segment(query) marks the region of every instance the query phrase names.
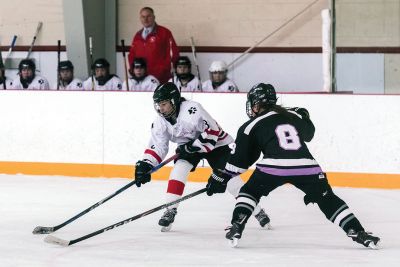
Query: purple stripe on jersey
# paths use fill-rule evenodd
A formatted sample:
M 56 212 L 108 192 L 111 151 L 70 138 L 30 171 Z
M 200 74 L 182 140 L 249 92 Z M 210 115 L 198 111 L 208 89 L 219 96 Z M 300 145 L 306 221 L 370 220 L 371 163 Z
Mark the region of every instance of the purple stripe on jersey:
M 280 169 L 267 167 L 257 166 L 257 170 L 258 169 L 262 172 L 273 175 L 280 176 L 292 176 L 311 175 L 318 174 L 322 172 L 322 170 L 319 166 L 317 167 L 306 168 L 288 169 Z

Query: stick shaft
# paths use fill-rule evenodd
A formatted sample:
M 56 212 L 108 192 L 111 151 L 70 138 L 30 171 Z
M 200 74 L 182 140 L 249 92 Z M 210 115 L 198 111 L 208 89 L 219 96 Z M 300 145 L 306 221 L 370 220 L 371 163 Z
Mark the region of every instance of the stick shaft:
M 128 92 L 129 90 L 129 81 L 127 65 L 126 58 L 125 47 L 125 43 L 123 39 L 121 40 L 122 50 L 124 65 L 125 75 L 125 79 L 127 90 Z

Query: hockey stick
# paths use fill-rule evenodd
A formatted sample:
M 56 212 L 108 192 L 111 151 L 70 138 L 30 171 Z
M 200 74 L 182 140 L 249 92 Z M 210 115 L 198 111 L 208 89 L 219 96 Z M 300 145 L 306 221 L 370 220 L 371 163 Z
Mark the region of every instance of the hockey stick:
M 89 49 L 91 64 L 91 74 L 92 88 L 91 88 L 93 92 L 95 90 L 94 73 L 95 69 L 93 67 L 93 50 L 92 41 L 92 37 L 89 37 Z
M 128 92 L 129 90 L 129 82 L 127 66 L 126 58 L 125 47 L 124 40 L 121 40 L 122 50 L 124 65 L 125 74 L 125 78 L 127 89 Z
M 194 38 L 192 37 L 190 37 L 191 41 L 192 53 L 194 62 L 196 66 L 197 74 L 199 81 L 200 92 L 201 90 L 202 92 L 202 84 L 200 74 L 199 65 L 198 65 L 196 53 L 195 48 Z
M 59 67 L 60 65 L 60 61 L 61 45 L 61 40 L 58 40 L 57 58 L 57 90 L 59 90 L 60 84 L 60 71 Z
M 170 63 L 171 67 L 170 65 L 171 70 L 172 82 L 175 83 L 174 78 L 175 80 L 174 64 L 173 59 L 172 61 L 173 56 L 172 45 L 172 41 L 170 38 L 169 42 L 170 46 Z
M 2 75 L 1 77 L 4 79 L 3 85 L 3 89 L 5 90 L 7 89 L 6 86 L 5 69 L 5 65 L 4 64 L 1 49 L 0 51 L 0 71 Z
M 31 44 L 27 55 L 26 58 L 27 59 L 29 58 L 34 46 L 34 44 L 37 38 L 37 36 L 42 27 L 43 23 L 40 21 L 37 26 L 36 31 Z
M 112 198 L 124 191 L 130 187 L 135 184 L 135 180 L 132 181 L 112 194 L 100 201 L 91 206 L 73 217 L 62 223 L 56 226 L 50 227 L 38 226 L 34 228 L 33 233 L 34 234 L 46 234 L 54 232 L 63 227 L 69 224 L 75 220 L 86 214 L 92 210 L 103 204 Z M 178 157 L 178 154 L 175 154 L 163 162 L 153 168 L 149 173 L 152 173 L 158 170 L 162 167 L 164 166 Z
M 10 46 L 7 54 L 4 60 L 4 64 L 6 64 L 7 59 L 9 58 L 15 45 L 17 39 L 17 35 L 14 35 Z
M 69 246 L 87 239 L 118 227 L 148 215 L 178 203 L 186 200 L 203 193 L 208 189 L 204 188 L 199 190 L 185 196 L 179 199 L 159 206 L 129 218 L 96 231 L 87 235 L 71 240 L 66 240 L 50 235 L 43 240 L 48 243 L 55 244 L 62 246 Z

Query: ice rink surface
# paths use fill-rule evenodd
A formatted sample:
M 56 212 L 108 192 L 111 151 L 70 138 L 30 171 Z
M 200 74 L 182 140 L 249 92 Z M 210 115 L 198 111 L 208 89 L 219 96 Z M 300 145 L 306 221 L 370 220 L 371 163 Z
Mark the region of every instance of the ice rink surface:
M 45 235 L 33 235 L 32 230 L 37 226 L 55 226 L 65 221 L 114 192 L 130 181 L 125 179 L 100 179 L 11 175 L 0 175 L 0 266 L 80 266 L 282 266 L 400 266 L 400 190 L 380 190 L 345 188 L 334 188 L 335 193 L 345 200 L 366 229 L 373 232 L 381 238 L 381 250 L 367 249 L 349 239 L 339 227 L 330 223 L 315 205 L 304 206 L 303 201 L 303 193 L 288 185 L 277 189 L 267 198 L 262 199 L 261 204 L 271 217 L 273 230 L 260 229 L 254 218 L 249 220 L 238 248 L 230 248 L 224 236 L 224 229 L 229 223 L 234 204 L 234 198 L 227 193 L 209 197 L 203 194 L 182 202 L 171 232 L 162 233 L 157 223 L 163 211 L 157 212 L 68 247 L 63 247 L 43 242 Z M 69 240 L 74 239 L 163 204 L 166 181 L 153 181 L 139 188 L 132 187 L 86 215 L 57 231 L 52 235 Z M 201 189 L 205 183 L 187 183 L 185 194 Z

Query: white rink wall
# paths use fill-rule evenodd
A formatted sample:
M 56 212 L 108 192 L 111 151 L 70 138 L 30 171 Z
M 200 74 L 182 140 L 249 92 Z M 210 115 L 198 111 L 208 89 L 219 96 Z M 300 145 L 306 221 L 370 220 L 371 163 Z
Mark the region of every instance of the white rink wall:
M 150 126 L 156 114 L 153 108 L 151 92 L 87 92 L 57 91 L 0 91 L 0 98 L 0 137 L 0 161 L 9 162 L 83 163 L 129 165 L 141 158 L 150 134 Z M 308 146 L 326 172 L 382 173 L 395 174 L 400 173 L 400 124 L 400 96 L 304 94 L 279 94 L 279 102 L 285 106 L 302 106 L 308 109 L 316 127 L 316 136 Z M 245 112 L 246 94 L 216 94 L 199 93 L 184 95 L 189 99 L 200 101 L 225 130 L 235 136 L 238 128 L 247 118 Z

